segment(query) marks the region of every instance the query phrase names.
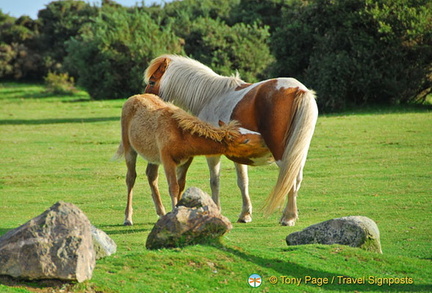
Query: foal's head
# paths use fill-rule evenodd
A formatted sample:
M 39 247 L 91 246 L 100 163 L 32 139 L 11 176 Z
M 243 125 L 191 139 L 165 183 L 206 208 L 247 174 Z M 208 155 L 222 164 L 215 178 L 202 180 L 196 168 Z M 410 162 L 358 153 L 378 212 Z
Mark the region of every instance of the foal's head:
M 262 137 L 259 133 L 248 130 L 240 127 L 236 127 L 236 131 L 226 136 L 225 142 L 227 145 L 227 150 L 225 154 L 228 158 L 236 162 L 244 164 L 253 164 L 253 158 L 257 158 L 265 156 L 270 152 L 266 145 Z M 219 124 L 223 129 L 224 125 L 223 122 L 220 121 Z

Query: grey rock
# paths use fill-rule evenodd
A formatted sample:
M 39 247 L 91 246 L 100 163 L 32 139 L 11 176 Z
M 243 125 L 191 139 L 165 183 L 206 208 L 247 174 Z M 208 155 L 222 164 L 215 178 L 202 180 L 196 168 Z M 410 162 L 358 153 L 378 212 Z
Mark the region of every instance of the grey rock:
M 91 279 L 93 270 L 95 266 L 95 256 L 89 220 L 81 210 L 72 204 L 59 201 L 43 213 L 17 228 L 8 232 L 0 238 L 0 275 L 7 275 L 27 279 L 56 279 L 81 282 L 85 280 Z
M 330 220 L 309 226 L 303 230 L 289 234 L 286 239 L 287 245 L 318 244 L 338 244 L 361 248 L 365 250 L 382 253 L 379 230 L 375 222 L 369 218 L 362 216 L 350 216 Z
M 181 200 L 178 202 L 177 207 L 182 206 L 186 207 L 193 208 L 207 207 L 207 209 L 214 213 L 218 214 L 219 213 L 219 209 L 210 196 L 200 189 L 196 187 L 191 187 L 186 190 L 182 196 Z
M 210 242 L 217 240 L 232 229 L 232 224 L 227 218 L 220 214 L 218 207 L 214 203 L 210 196 L 197 188 L 189 188 L 184 194 L 182 199 L 173 211 L 161 217 L 157 222 L 153 228 L 147 239 L 146 245 L 147 249 L 171 248 Z
M 92 225 L 91 226 L 91 230 L 96 260 L 109 256 L 115 253 L 117 248 L 117 246 L 115 242 L 103 231 L 99 229 Z

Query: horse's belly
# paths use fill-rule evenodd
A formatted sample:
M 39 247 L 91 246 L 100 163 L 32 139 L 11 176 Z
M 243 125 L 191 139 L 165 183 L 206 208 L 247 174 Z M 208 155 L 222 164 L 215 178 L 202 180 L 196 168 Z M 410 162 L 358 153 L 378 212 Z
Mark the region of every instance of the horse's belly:
M 152 143 L 147 143 L 149 144 L 144 144 L 132 145 L 136 152 L 143 158 L 150 163 L 157 164 L 161 164 L 161 160 L 160 158 L 159 151 L 156 149 L 152 147 Z
M 151 132 L 146 132 L 142 131 L 140 132 L 134 132 L 130 133 L 130 142 L 134 150 L 143 158 L 150 163 L 157 164 L 161 164 L 160 154 L 156 138 Z

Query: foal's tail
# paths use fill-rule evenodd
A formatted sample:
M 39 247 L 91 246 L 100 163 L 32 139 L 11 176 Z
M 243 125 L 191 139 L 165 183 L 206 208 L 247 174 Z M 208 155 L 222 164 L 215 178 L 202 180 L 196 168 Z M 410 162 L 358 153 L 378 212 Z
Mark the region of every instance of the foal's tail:
M 121 139 L 120 143 L 116 152 L 112 158 L 112 160 L 117 160 L 123 157 L 128 150 L 129 150 L 130 146 L 128 131 L 130 119 L 134 114 L 136 107 L 134 107 L 138 94 L 137 96 L 133 96 L 128 99 L 124 104 L 122 108 L 121 123 Z
M 300 171 L 304 165 L 318 116 L 318 111 L 314 91 L 304 90 L 299 89 L 296 93 L 293 106 L 294 111 L 293 118 L 291 125 L 287 131 L 285 138 L 285 149 L 281 161 L 277 163 L 280 169 L 278 179 L 276 185 L 266 200 L 265 211 L 267 215 L 282 206 L 287 195 L 294 186 Z
M 124 156 L 125 151 L 123 145 L 123 144 L 121 141 L 116 152 L 113 156 L 111 160 L 113 161 L 118 160 Z

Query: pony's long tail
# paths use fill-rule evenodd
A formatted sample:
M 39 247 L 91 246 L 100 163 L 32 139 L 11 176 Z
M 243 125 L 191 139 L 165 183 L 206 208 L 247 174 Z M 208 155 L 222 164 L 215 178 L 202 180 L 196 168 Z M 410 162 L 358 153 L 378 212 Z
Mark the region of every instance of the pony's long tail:
M 267 199 L 264 208 L 265 215 L 268 215 L 277 209 L 282 206 L 289 191 L 293 188 L 298 175 L 305 162 L 308 151 L 315 127 L 318 115 L 317 105 L 315 99 L 315 92 L 298 89 L 296 95 L 293 106 L 294 112 L 294 116 L 291 125 L 287 131 L 285 138 L 285 148 L 282 159 L 278 164 L 280 170 L 277 182 Z

